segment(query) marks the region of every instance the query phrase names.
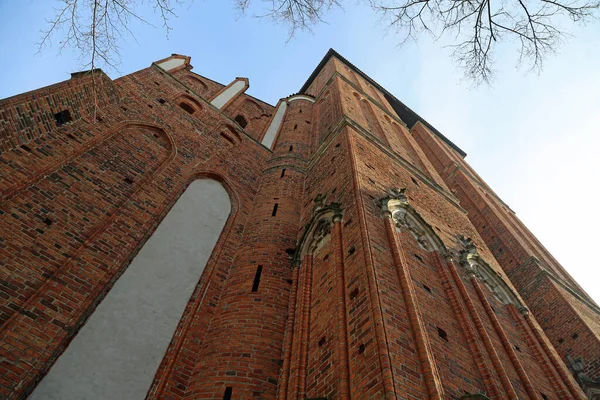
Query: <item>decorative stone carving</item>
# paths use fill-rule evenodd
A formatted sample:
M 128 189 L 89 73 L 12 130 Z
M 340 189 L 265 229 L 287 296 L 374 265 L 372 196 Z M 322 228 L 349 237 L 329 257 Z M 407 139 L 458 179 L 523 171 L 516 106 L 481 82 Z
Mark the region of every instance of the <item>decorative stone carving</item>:
M 569 366 L 575 377 L 577 381 L 585 393 L 589 400 L 600 400 L 600 379 L 592 379 L 588 377 L 585 373 L 585 362 L 583 357 L 578 357 L 574 359 L 569 355 L 567 355 L 567 359 Z
M 314 230 L 312 238 L 312 242 L 310 246 L 311 252 L 317 250 L 320 245 L 324 242 L 331 232 L 332 222 L 332 218 L 326 218 L 319 220 Z
M 481 257 L 478 252 L 476 246 L 471 239 L 460 235 L 458 240 L 462 248 L 459 253 L 459 259 L 460 265 L 464 268 L 466 273 L 469 278 L 474 277 L 483 282 L 490 290 L 498 300 L 505 304 L 513 303 L 520 308 L 521 302 L 499 274 L 492 269 Z
M 313 215 L 311 219 L 307 224 L 304 232 L 296 248 L 294 255 L 293 262 L 294 266 L 300 266 L 302 258 L 305 254 L 313 253 L 326 244 L 330 236 L 333 223 L 342 221 L 343 217 L 343 210 L 340 203 L 325 204 L 326 196 L 322 194 L 318 194 L 314 200 Z
M 388 190 L 388 195 L 379 201 L 379 206 L 381 207 L 383 215 L 393 219 L 397 228 L 401 231 L 406 230 L 412 235 L 422 249 L 428 251 L 432 251 L 437 250 L 443 253 L 445 252 L 445 248 L 442 242 L 432 229 L 414 209 L 409 203 L 408 197 L 405 195 L 406 189 L 393 188 Z

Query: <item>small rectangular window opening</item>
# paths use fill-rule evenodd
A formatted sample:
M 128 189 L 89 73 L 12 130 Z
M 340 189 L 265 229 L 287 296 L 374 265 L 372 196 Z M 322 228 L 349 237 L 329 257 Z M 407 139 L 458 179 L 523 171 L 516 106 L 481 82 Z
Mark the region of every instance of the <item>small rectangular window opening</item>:
M 57 126 L 61 126 L 70 122 L 72 122 L 72 118 L 69 110 L 67 109 L 54 114 L 54 118 Z
M 286 169 L 282 169 L 281 175 L 280 178 L 282 178 L 286 175 L 285 174 Z
M 252 289 L 251 291 L 253 292 L 257 292 L 259 287 L 262 270 L 262 266 L 260 264 L 257 268 L 254 279 Z
M 232 398 L 232 387 L 226 387 L 223 397 L 223 400 L 231 400 Z
M 278 203 L 275 203 L 272 211 L 272 216 L 276 216 L 278 207 Z
M 293 129 L 296 130 L 298 126 L 299 125 L 295 124 Z
M 290 146 L 289 149 L 290 152 L 294 151 L 293 150 L 293 146 Z

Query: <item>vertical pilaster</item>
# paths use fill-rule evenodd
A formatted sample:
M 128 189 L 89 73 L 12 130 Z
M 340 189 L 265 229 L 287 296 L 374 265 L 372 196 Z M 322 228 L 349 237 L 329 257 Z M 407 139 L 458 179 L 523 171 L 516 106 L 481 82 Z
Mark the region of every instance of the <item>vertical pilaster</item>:
M 514 320 L 516 321 L 527 342 L 533 353 L 535 358 L 542 368 L 548 379 L 551 383 L 555 391 L 560 397 L 565 399 L 570 397 L 567 388 L 563 385 L 562 385 L 557 373 L 553 368 L 534 336 L 522 317 L 514 306 L 510 305 L 509 308 Z
M 430 400 L 443 400 L 444 395 L 440 377 L 436 367 L 433 355 L 416 298 L 407 266 L 406 259 L 402 245 L 397 239 L 395 228 L 391 213 L 387 211 L 384 217 L 385 226 L 396 270 L 402 289 L 402 293 L 407 310 L 415 340 L 421 368 L 423 372 L 428 394 Z
M 502 399 L 493 374 L 487 363 L 487 360 L 484 355 L 477 338 L 476 333 L 467 317 L 466 311 L 459 299 L 459 295 L 456 290 L 447 271 L 447 269 L 452 262 L 451 256 L 447 253 L 445 261 L 438 252 L 434 252 L 433 257 L 438 270 L 442 277 L 444 286 L 451 303 L 452 307 L 457 315 L 462 329 L 465 335 L 472 354 L 473 354 L 485 387 L 487 394 L 493 399 Z
M 483 291 L 479 282 L 473 273 L 471 274 L 470 279 L 474 287 L 478 297 L 483 306 L 488 317 L 491 321 L 509 357 L 513 366 L 517 372 L 529 396 L 533 399 L 539 398 L 531 382 L 510 343 L 507 336 Z
M 338 343 L 337 348 L 339 363 L 339 384 L 340 400 L 350 399 L 349 355 L 348 341 L 347 320 L 345 285 L 344 260 L 343 255 L 342 226 L 341 221 L 343 216 L 338 214 L 333 217 L 333 232 L 336 257 L 335 269 L 336 275 L 337 303 L 337 310 L 336 310 L 338 326 Z
M 295 325 L 296 307 L 298 302 L 299 292 L 300 265 L 295 265 L 293 280 L 292 284 L 286 329 L 284 339 L 283 361 L 282 370 L 280 376 L 278 394 L 277 398 L 280 400 L 286 400 L 288 393 L 288 385 L 290 373 L 290 369 L 292 354 L 292 349 L 295 335 L 294 335 L 296 324 Z
M 506 372 L 481 319 L 476 310 L 473 302 L 469 295 L 467 290 L 452 260 L 448 260 L 447 264 L 466 305 L 467 309 L 473 320 L 486 349 L 491 359 L 493 365 L 509 398 L 511 399 L 518 400 L 518 397 L 510 381 Z
M 584 399 L 585 397 L 579 388 L 575 386 L 573 379 L 569 374 L 564 365 L 557 356 L 554 350 L 549 345 L 546 339 L 542 335 L 541 329 L 535 322 L 526 308 L 524 308 L 520 311 L 524 319 L 537 340 L 561 378 L 568 388 L 573 397 L 577 399 Z
M 301 325 L 300 340 L 300 347 L 298 369 L 297 377 L 298 375 L 297 398 L 300 400 L 306 399 L 306 383 L 308 359 L 310 332 L 310 311 L 312 288 L 312 276 L 313 258 L 312 254 L 306 254 L 303 259 L 302 266 L 306 269 L 305 274 L 305 278 L 302 296 Z
M 365 259 L 369 292 L 369 298 L 373 312 L 374 327 L 380 364 L 384 390 L 384 395 L 386 399 L 396 399 L 396 393 L 391 361 L 381 303 L 380 294 L 377 283 L 377 276 L 372 256 L 369 251 L 369 239 L 365 228 L 361 230 L 361 237 L 366 250 Z M 361 196 L 361 190 L 360 181 L 358 176 L 356 155 L 357 149 L 356 144 L 351 136 L 349 137 L 350 147 L 350 154 L 353 171 L 354 191 L 357 207 L 357 211 L 361 224 L 361 228 L 367 226 L 365 211 L 366 207 Z

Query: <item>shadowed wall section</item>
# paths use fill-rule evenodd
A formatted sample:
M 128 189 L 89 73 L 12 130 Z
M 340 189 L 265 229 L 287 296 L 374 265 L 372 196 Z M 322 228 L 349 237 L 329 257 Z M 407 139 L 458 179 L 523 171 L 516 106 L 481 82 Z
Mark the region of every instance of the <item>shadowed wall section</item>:
M 228 194 L 219 182 L 212 180 L 197 180 L 190 185 L 143 247 L 106 297 L 33 393 L 29 399 L 143 399 L 151 383 L 187 303 L 200 277 L 230 213 L 231 206 Z

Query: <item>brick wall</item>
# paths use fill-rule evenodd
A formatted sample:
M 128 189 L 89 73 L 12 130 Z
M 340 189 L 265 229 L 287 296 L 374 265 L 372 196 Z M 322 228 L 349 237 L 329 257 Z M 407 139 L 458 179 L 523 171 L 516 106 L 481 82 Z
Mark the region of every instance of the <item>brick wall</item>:
M 598 370 L 596 313 L 576 296 L 586 296 L 518 221 L 504 211 L 503 205 L 456 153 L 419 124 L 410 130 L 395 114 L 377 85 L 354 67 L 331 56 L 309 85 L 308 98 L 288 97 L 288 107 L 271 152 L 259 143 L 276 110 L 271 105 L 241 93 L 220 111 L 209 102 L 224 86 L 192 72 L 189 64 L 169 73 L 155 65 L 113 81 L 103 75 L 97 103 L 91 100 L 89 76 L 78 76 L 66 82 L 0 102 L 3 153 L 0 158 L 0 323 L 0 395 L 7 398 L 23 398 L 35 387 L 188 185 L 202 176 L 219 180 L 230 194 L 233 210 L 184 313 L 148 393 L 148 398 L 175 399 L 212 398 L 458 398 L 467 393 L 487 392 L 490 398 L 531 398 L 532 391 L 552 399 L 581 398 L 562 362 L 552 359 L 553 350 L 535 324 L 514 310 L 525 300 L 561 355 L 585 355 L 590 374 Z M 406 229 L 391 228 L 379 202 L 394 188 L 406 188 L 409 204 L 443 248 L 425 250 Z M 500 301 L 489 282 L 473 281 L 458 260 L 464 248 L 457 236 L 471 237 L 481 258 L 508 292 L 515 293 L 509 305 Z M 306 252 L 299 247 L 321 208 L 334 206 L 342 209 L 316 249 Z M 528 287 L 525 282 L 548 265 L 566 287 L 547 277 Z M 73 122 L 56 128 L 53 113 L 70 106 Z M 455 256 L 455 263 L 442 258 L 447 250 Z M 533 254 L 540 262 L 522 266 Z M 547 328 L 560 323 L 560 332 Z M 32 116 L 22 114 L 26 104 Z

